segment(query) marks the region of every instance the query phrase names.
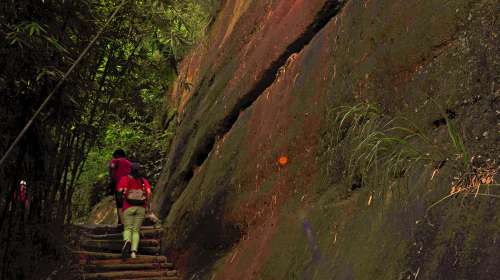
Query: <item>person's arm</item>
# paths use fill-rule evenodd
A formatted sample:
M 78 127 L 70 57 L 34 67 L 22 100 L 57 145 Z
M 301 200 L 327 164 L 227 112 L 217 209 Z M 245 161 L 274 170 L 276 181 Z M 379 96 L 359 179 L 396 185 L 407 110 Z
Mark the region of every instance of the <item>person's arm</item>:
M 144 180 L 144 184 L 146 189 L 146 211 L 147 213 L 151 212 L 151 199 L 152 197 L 151 186 L 147 180 L 146 179 L 142 179 Z
M 30 206 L 31 195 L 27 192 L 26 194 L 25 205 L 25 209 L 27 209 L 28 210 Z
M 128 187 L 128 180 L 129 180 L 128 176 L 124 176 L 118 181 L 116 190 L 117 188 L 118 197 L 121 199 L 123 199 L 124 193 Z
M 115 160 L 111 160 L 109 164 L 109 170 L 108 168 L 109 174 L 111 181 L 114 181 L 116 168 L 117 166 L 116 167 L 116 162 Z

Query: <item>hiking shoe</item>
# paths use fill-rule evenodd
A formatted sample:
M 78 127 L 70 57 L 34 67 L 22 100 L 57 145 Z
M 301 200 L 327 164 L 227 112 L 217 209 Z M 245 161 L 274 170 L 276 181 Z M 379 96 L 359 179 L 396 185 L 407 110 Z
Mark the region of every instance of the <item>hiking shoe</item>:
M 136 255 L 136 251 L 132 251 L 131 256 L 131 258 L 135 259 L 137 256 Z
M 124 259 L 128 258 L 130 252 L 131 246 L 131 242 L 127 240 L 126 240 L 122 248 L 122 259 Z

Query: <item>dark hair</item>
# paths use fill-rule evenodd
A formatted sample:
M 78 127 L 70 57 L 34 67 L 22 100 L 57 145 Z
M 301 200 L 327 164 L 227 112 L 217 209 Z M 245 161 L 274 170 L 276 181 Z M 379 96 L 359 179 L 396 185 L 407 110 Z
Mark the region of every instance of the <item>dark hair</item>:
M 130 175 L 134 178 L 141 178 L 141 167 L 140 163 L 136 162 L 133 162 L 131 165 L 131 170 Z
M 126 157 L 126 155 L 125 151 L 121 149 L 118 149 L 114 151 L 113 156 L 115 158 L 122 157 Z

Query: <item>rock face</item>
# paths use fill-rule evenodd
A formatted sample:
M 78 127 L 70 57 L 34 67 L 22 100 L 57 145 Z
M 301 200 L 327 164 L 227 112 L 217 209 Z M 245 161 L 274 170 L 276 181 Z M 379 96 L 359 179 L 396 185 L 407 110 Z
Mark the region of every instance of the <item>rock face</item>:
M 493 182 L 497 179 L 499 154 L 498 111 L 498 24 L 496 20 L 496 0 L 412 1 L 253 0 L 224 1 L 208 36 L 182 63 L 178 80 L 170 97 L 178 106 L 180 123 L 155 194 L 154 208 L 164 221 L 164 246 L 187 279 L 494 279 L 500 274 L 500 204 Z M 352 134 L 340 132 L 338 137 L 330 137 L 339 126 L 332 117 L 357 104 L 374 104 L 386 118 L 405 128 L 421 138 L 408 140 L 410 146 L 422 156 L 403 158 L 400 175 L 384 181 L 375 175 L 349 179 L 347 175 L 360 172 L 349 162 L 349 149 L 341 146 Z M 349 126 L 341 131 L 355 131 L 351 122 Z M 340 138 L 340 146 L 330 140 Z M 277 160 L 284 155 L 288 162 Z
M 87 222 L 90 224 L 113 224 L 117 223 L 117 214 L 116 205 L 115 201 L 114 196 L 107 196 L 101 201 L 96 205 L 95 205 L 90 214 Z

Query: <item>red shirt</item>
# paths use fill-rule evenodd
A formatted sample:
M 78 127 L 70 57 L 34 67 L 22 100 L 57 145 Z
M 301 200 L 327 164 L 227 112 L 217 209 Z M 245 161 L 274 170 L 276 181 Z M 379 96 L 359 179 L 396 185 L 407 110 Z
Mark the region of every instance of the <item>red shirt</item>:
M 114 175 L 112 179 L 116 182 L 119 182 L 122 177 L 125 176 L 129 175 L 131 171 L 131 162 L 127 159 L 123 157 L 119 157 L 121 158 L 114 158 L 111 160 L 109 165 L 110 169 L 114 169 Z M 117 184 L 115 187 L 117 191 L 118 189 Z
M 151 192 L 151 187 L 149 183 L 145 178 L 137 179 L 130 176 L 123 176 L 120 180 L 117 185 L 117 191 L 119 191 L 123 190 L 124 194 L 126 193 L 127 189 L 141 189 L 143 188 L 142 184 L 143 182 L 148 197 L 150 196 Z M 125 198 L 124 197 L 123 204 L 123 211 L 132 206 L 134 206 L 129 204 Z M 147 206 L 145 202 L 143 208 Z
M 14 201 L 20 202 L 21 203 L 26 204 L 27 200 L 27 195 L 25 187 L 24 189 L 20 186 L 19 185 L 18 193 L 14 192 L 13 197 L 14 197 Z

